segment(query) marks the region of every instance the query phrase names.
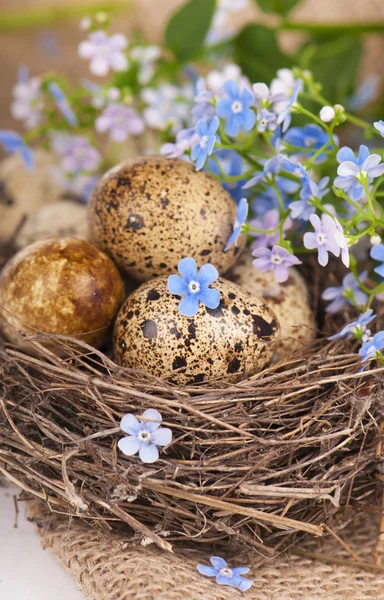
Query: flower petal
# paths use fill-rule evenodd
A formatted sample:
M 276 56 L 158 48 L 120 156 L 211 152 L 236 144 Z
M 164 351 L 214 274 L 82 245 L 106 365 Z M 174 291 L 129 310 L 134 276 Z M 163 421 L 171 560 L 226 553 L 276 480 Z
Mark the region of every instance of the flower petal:
M 170 293 L 175 295 L 182 296 L 188 293 L 188 286 L 185 280 L 180 277 L 177 275 L 170 275 L 168 278 L 168 290 Z
M 139 454 L 140 459 L 145 463 L 152 463 L 158 460 L 159 456 L 159 453 L 156 445 L 152 443 L 151 444 L 143 443 L 142 443 L 140 447 Z
M 246 567 L 236 567 L 238 568 L 233 568 L 232 571 L 233 575 L 242 575 L 247 574 L 250 570 L 250 568 Z
M 197 570 L 203 575 L 210 576 L 212 577 L 217 575 L 217 569 L 214 568 L 209 566 L 203 565 L 197 565 Z
M 188 284 L 191 280 L 195 280 L 197 275 L 197 268 L 196 261 L 192 258 L 182 258 L 178 264 L 178 268 L 179 272 L 183 279 L 184 278 Z
M 190 317 L 194 316 L 198 312 L 199 306 L 199 302 L 196 294 L 190 293 L 184 296 L 179 305 L 179 310 L 181 314 L 185 316 Z
M 344 177 L 352 177 L 356 175 L 359 171 L 360 170 L 358 166 L 354 163 L 350 161 L 346 161 L 342 163 L 338 167 L 337 171 L 338 175 Z
M 158 446 L 165 446 L 171 443 L 172 439 L 172 433 L 171 429 L 167 428 L 161 427 L 154 431 L 152 438 L 154 443 Z
M 197 277 L 197 281 L 202 285 L 207 286 L 215 282 L 219 278 L 219 274 L 216 268 L 212 264 L 208 263 L 201 267 Z
M 199 301 L 207 307 L 207 308 L 214 309 L 218 307 L 220 303 L 220 291 L 206 287 L 205 287 L 200 290 L 199 297 Z
M 342 149 L 341 147 L 336 156 L 338 162 L 340 163 L 348 161 L 351 162 L 356 162 L 356 158 L 352 149 L 346 146 L 342 147 Z
M 235 587 L 230 578 L 224 575 L 221 575 L 217 574 L 216 578 L 216 582 L 220 585 L 226 585 Z
M 139 422 L 136 417 L 132 414 L 126 414 L 122 419 L 120 423 L 120 426 L 123 431 L 131 435 L 135 435 L 139 433 L 141 429 L 140 423 Z
M 128 436 L 123 438 L 118 441 L 118 447 L 124 454 L 128 456 L 132 456 L 136 454 L 141 447 L 142 443 L 137 437 L 133 436 Z
M 162 421 L 162 417 L 160 413 L 155 409 L 147 409 L 140 417 L 141 426 L 145 428 L 146 431 L 150 432 L 154 431 L 159 428 Z M 144 417 L 143 421 L 141 417 Z
M 218 556 L 212 556 L 210 559 L 211 564 L 217 569 L 219 570 L 224 568 L 228 568 L 228 565 L 226 561 L 222 558 Z

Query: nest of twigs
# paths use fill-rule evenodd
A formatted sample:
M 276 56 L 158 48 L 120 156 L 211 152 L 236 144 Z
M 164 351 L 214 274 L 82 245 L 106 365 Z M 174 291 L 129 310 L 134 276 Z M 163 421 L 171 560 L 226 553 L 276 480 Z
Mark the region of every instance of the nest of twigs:
M 237 384 L 203 384 L 180 388 L 135 371 L 119 367 L 107 355 L 79 342 L 58 337 L 55 342 L 66 349 L 66 358 L 59 358 L 41 344 L 44 337 L 42 333 L 32 341 L 40 355 L 28 355 L 2 342 L 0 346 L 0 473 L 21 486 L 26 494 L 41 498 L 52 511 L 81 516 L 106 527 L 117 528 L 125 536 L 133 532 L 167 550 L 181 542 L 231 543 L 231 548 L 251 548 L 261 556 L 269 556 L 293 541 L 295 535 L 305 532 L 320 537 L 338 512 L 340 524 L 347 520 L 347 507 L 359 500 L 363 509 L 374 505 L 379 471 L 384 393 L 383 368 L 374 366 L 358 373 L 359 362 L 353 345 L 319 340 L 301 354 Z M 123 434 L 119 427 L 120 418 L 127 413 L 141 414 L 147 408 L 155 408 L 162 414 L 163 424 L 173 430 L 173 439 L 155 464 L 146 465 L 135 457 L 126 457 L 118 451 L 117 442 Z

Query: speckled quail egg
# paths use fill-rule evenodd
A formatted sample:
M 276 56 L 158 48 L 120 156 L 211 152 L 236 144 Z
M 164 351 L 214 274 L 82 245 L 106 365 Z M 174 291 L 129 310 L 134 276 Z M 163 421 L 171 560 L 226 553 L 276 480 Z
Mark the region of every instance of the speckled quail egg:
M 228 274 L 229 279 L 254 296 L 262 299 L 275 313 L 279 321 L 281 329 L 281 340 L 278 345 L 277 353 L 279 360 L 288 356 L 302 347 L 304 343 L 313 340 L 316 336 L 316 324 L 314 314 L 310 306 L 308 289 L 303 278 L 297 269 L 292 266 L 289 270 L 290 274 L 288 280 L 282 283 L 277 283 L 272 271 L 261 272 L 254 267 L 252 263 L 254 259 L 249 248 L 241 256 L 237 263 Z
M 0 329 L 6 338 L 27 350 L 31 349 L 22 334 L 51 333 L 76 337 L 94 346 L 100 346 L 106 338 L 115 317 L 124 299 L 123 284 L 120 274 L 111 259 L 87 241 L 70 238 L 60 238 L 51 240 L 39 241 L 20 250 L 5 266 L 0 274 Z
M 211 286 L 221 293 L 221 301 L 217 309 L 210 309 L 200 303 L 196 316 L 186 317 L 179 312 L 180 297 L 171 294 L 167 289 L 167 276 L 161 276 L 141 285 L 124 303 L 115 322 L 114 335 L 114 350 L 117 361 L 122 365 L 140 369 L 158 377 L 179 384 L 185 384 L 222 379 L 235 381 L 245 374 L 252 375 L 268 365 L 272 359 L 280 334 L 280 328 L 275 314 L 261 301 L 226 279 L 220 278 Z
M 187 256 L 195 259 L 199 266 L 211 261 L 222 275 L 233 265 L 245 244 L 245 234 L 240 235 L 237 243 L 224 252 L 224 248 L 233 230 L 236 217 L 236 205 L 226 190 L 206 173 L 202 171 L 196 171 L 195 166 L 178 159 L 169 159 L 159 156 L 149 156 L 119 165 L 106 173 L 93 191 L 89 204 L 90 233 L 92 241 L 108 254 L 122 270 L 138 281 L 145 281 L 157 276 L 175 272 L 180 259 Z
M 84 240 L 88 240 L 88 230 L 87 209 L 84 204 L 71 200 L 63 200 L 62 202 L 48 205 L 43 207 L 28 217 L 15 238 L 15 245 L 20 248 L 39 240 L 48 239 L 54 237 L 73 237 Z
M 0 165 L 0 240 L 6 240 L 10 238 L 24 217 L 32 214 L 45 205 L 60 202 L 61 190 L 55 182 L 52 175 L 52 170 L 54 163 L 54 158 L 46 152 L 37 149 L 34 153 L 35 166 L 33 170 L 26 169 L 20 155 L 15 154 L 4 159 Z

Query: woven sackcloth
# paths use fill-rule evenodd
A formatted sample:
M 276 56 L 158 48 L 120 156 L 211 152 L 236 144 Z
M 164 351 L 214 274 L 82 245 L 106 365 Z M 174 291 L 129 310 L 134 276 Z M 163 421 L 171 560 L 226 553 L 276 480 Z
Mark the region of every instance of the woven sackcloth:
M 252 569 L 249 575 L 255 583 L 245 595 L 232 588 L 226 588 L 198 574 L 195 564 L 207 561 L 197 552 L 188 551 L 185 555 L 178 549 L 175 555 L 162 552 L 154 548 L 123 540 L 115 534 L 108 534 L 78 519 L 71 520 L 37 514 L 35 509 L 33 519 L 37 525 L 43 547 L 51 549 L 75 580 L 88 600 L 235 600 L 243 597 L 248 600 L 384 600 L 384 567 L 375 573 L 345 563 L 354 560 L 332 536 L 320 544 L 309 539 L 296 546 L 293 552 L 316 553 L 333 558 L 330 564 L 294 554 L 280 556 L 260 567 Z M 371 561 L 377 537 L 377 518 L 361 516 L 340 532 L 340 536 L 358 556 L 363 561 Z M 251 556 L 246 564 L 252 565 Z M 336 564 L 339 559 L 345 564 Z

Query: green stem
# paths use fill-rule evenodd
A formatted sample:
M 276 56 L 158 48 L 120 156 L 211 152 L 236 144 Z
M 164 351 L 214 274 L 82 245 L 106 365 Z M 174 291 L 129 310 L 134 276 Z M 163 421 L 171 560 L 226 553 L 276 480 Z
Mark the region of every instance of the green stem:
M 292 31 L 300 31 L 314 35 L 328 35 L 331 37 L 337 35 L 345 35 L 347 34 L 352 36 L 361 35 L 368 33 L 384 33 L 384 22 L 378 22 L 360 23 L 348 24 L 344 23 L 334 24 L 317 23 L 309 22 L 298 22 L 284 21 L 278 29 Z

